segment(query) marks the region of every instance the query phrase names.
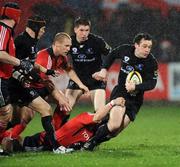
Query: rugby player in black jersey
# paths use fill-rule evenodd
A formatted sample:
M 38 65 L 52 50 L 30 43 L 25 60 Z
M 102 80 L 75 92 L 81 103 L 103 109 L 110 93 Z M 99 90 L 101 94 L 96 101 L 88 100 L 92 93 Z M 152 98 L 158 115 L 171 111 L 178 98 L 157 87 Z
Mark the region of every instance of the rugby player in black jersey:
M 93 150 L 96 145 L 104 140 L 108 140 L 106 138 L 108 135 L 111 139 L 112 135 L 114 137 L 122 131 L 126 127 L 127 127 L 130 122 L 135 120 L 136 115 L 140 109 L 140 108 L 143 103 L 143 96 L 145 91 L 152 90 L 156 86 L 157 80 L 157 74 L 158 66 L 157 62 L 155 58 L 151 52 L 152 45 L 153 43 L 152 38 L 149 34 L 145 33 L 140 33 L 135 36 L 134 41 L 134 45 L 127 44 L 121 45 L 113 50 L 107 57 L 103 65 L 101 70 L 92 76 L 98 80 L 102 80 L 106 78 L 107 72 L 109 68 L 113 63 L 115 59 L 121 59 L 121 67 L 118 78 L 118 84 L 114 88 L 111 94 L 110 100 L 114 99 L 118 97 L 123 97 L 125 100 L 125 107 L 120 106 L 116 106 L 111 109 L 108 122 L 100 127 L 97 132 L 95 136 L 88 142 L 84 145 L 84 149 L 89 150 Z M 127 75 L 133 70 L 139 72 L 142 77 L 143 82 L 139 85 L 135 85 L 135 83 L 131 82 L 127 82 L 126 79 Z M 136 94 L 132 93 L 134 91 L 138 92 Z
M 28 20 L 27 25 L 24 32 L 20 33 L 15 39 L 16 52 L 16 56 L 20 59 L 28 59 L 33 63 L 34 63 L 36 52 L 37 54 L 37 50 L 36 46 L 38 41 L 42 36 L 45 32 L 46 21 L 42 17 L 38 15 L 35 15 L 28 18 Z
M 92 79 L 92 74 L 100 70 L 102 65 L 102 55 L 107 55 L 111 49 L 109 45 L 106 43 L 102 37 L 95 35 L 90 33 L 91 23 L 88 19 L 84 18 L 77 18 L 74 23 L 74 29 L 75 35 L 72 36 L 72 44 L 70 52 L 70 57 L 72 58 L 72 62 L 73 68 L 76 73 L 80 79 L 83 83 L 85 85 L 89 88 L 90 92 L 91 101 L 93 102 L 94 106 L 94 110 L 97 111 L 100 107 L 105 105 L 105 98 L 106 100 L 105 90 L 106 84 L 102 81 L 98 81 L 93 78 Z M 72 107 L 74 106 L 76 102 L 83 93 L 83 92 L 74 81 L 70 80 L 66 91 L 66 96 L 67 96 Z

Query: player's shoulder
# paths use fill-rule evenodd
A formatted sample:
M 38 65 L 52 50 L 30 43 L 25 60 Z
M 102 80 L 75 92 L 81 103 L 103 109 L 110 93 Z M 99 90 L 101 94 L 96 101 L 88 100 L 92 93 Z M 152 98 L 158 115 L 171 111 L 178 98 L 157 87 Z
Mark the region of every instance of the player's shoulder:
M 156 58 L 151 52 L 149 55 L 150 60 L 154 63 L 157 64 L 158 63 Z
M 74 33 L 72 36 L 71 34 L 71 37 L 72 41 L 76 40 L 76 37 Z
M 25 39 L 24 34 L 23 32 L 21 33 L 20 34 L 16 36 L 15 41 L 16 43 L 16 41 L 20 41 Z
M 118 50 L 127 51 L 133 51 L 134 50 L 134 46 L 130 44 L 122 44 L 114 48 L 114 50 Z
M 90 41 L 91 40 L 102 41 L 104 41 L 103 37 L 100 36 L 96 34 L 90 33 L 88 37 Z
M 149 65 L 149 67 L 150 65 L 152 69 L 152 67 L 156 69 L 158 68 L 158 64 L 157 60 L 153 54 L 151 52 L 148 57 L 148 61 L 147 61 Z
M 44 48 L 44 49 L 38 51 L 37 53 L 38 57 L 40 55 L 46 55 L 47 54 L 48 56 L 48 48 Z

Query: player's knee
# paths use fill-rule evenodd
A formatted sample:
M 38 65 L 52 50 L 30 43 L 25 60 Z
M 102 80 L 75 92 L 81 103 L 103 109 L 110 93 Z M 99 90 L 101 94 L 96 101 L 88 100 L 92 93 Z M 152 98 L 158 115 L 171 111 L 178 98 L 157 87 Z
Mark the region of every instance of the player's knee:
M 42 117 L 47 116 L 52 114 L 52 109 L 50 105 L 48 104 L 49 105 L 45 105 L 41 106 L 40 111 Z
M 21 118 L 21 122 L 28 124 L 34 117 L 35 114 L 33 110 L 29 110 L 29 112 L 23 113 L 22 117 Z
M 112 132 L 117 131 L 120 127 L 120 123 L 114 123 L 116 122 L 112 123 L 109 123 L 109 127 L 108 125 L 110 131 Z
M 12 118 L 12 113 L 13 109 L 11 105 L 10 104 L 3 107 L 0 108 L 0 116 L 4 117 L 5 120 L 6 118 L 9 119 Z M 10 117 L 11 118 L 9 118 L 9 117 Z

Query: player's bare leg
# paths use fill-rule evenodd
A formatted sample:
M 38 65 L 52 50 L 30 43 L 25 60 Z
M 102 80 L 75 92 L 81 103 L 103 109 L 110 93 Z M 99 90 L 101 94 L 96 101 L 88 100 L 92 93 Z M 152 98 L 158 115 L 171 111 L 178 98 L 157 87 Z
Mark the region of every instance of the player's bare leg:
M 105 106 L 106 100 L 106 94 L 104 89 L 95 89 L 97 90 L 92 90 L 90 91 L 91 101 L 92 101 L 94 106 L 94 110 L 96 111 L 100 108 L 104 106 Z

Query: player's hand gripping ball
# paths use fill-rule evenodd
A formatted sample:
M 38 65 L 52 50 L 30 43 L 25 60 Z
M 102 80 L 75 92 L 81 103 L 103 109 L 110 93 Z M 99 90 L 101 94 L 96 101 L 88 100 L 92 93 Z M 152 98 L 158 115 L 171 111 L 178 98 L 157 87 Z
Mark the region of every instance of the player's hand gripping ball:
M 136 71 L 132 71 L 127 75 L 126 82 L 132 82 L 136 85 L 143 83 L 142 82 L 142 78 L 139 72 Z M 135 96 L 138 92 L 139 91 L 134 90 L 136 91 L 131 92 L 131 95 Z

